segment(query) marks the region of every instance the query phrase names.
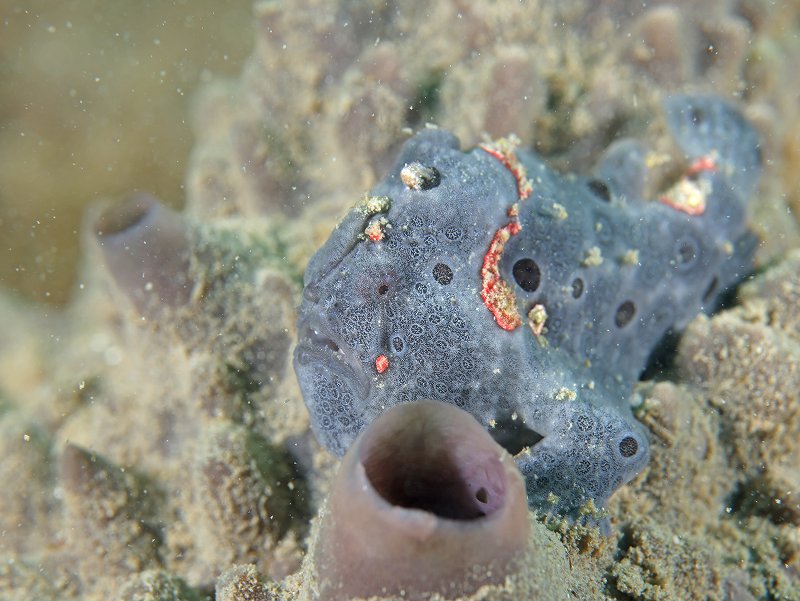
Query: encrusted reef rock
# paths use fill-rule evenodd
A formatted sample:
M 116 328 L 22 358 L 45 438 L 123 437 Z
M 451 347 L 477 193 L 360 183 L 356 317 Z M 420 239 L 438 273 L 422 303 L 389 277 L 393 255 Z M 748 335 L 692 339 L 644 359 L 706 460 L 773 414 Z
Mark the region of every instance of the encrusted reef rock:
M 296 566 L 298 549 L 296 534 L 286 537 L 292 527 L 302 532 L 309 517 L 307 492 L 302 476 L 293 466 L 292 458 L 285 449 L 272 446 L 264 439 L 240 425 L 222 422 L 211 425 L 201 433 L 202 440 L 193 474 L 193 496 L 196 502 L 188 519 L 204 527 L 196 529 L 204 538 L 197 540 L 199 551 L 212 571 L 215 566 L 246 562 L 254 562 L 262 571 L 283 575 L 291 573 Z
M 183 580 L 162 570 L 148 570 L 133 574 L 116 592 L 115 601 L 203 601 L 204 596 L 188 587 Z
M 652 459 L 642 473 L 612 496 L 605 513 L 608 536 L 593 527 L 527 511 L 527 536 L 505 580 L 459 591 L 476 600 L 516 600 L 532 596 L 620 601 L 798 599 L 800 563 L 798 511 L 798 254 L 798 174 L 800 118 L 793 81 L 800 54 L 790 23 L 798 21 L 795 4 L 760 1 L 689 3 L 542 1 L 519 3 L 462 2 L 342 2 L 257 0 L 254 5 L 255 50 L 237 81 L 211 83 L 194 104 L 197 143 L 186 178 L 186 206 L 180 213 L 140 192 L 87 218 L 84 268 L 71 305 L 61 312 L 30 307 L 0 295 L 0 429 L 5 487 L 0 496 L 0 597 L 13 600 L 142 599 L 295 600 L 313 594 L 302 582 L 320 557 L 326 513 L 315 523 L 313 516 L 333 504 L 338 459 L 322 449 L 309 430 L 309 417 L 291 366 L 304 269 L 335 225 L 378 181 L 409 137 L 430 121 L 457 134 L 465 148 L 512 133 L 558 171 L 588 175 L 610 144 L 626 157 L 628 136 L 649 141 L 647 178 L 631 180 L 646 199 L 687 173 L 663 158 L 677 152 L 658 107 L 672 94 L 723 96 L 758 129 L 764 169 L 750 226 L 761 238 L 754 257 L 758 274 L 721 313 L 691 321 L 671 360 L 660 359 L 633 396 Z M 415 166 L 405 180 L 424 188 L 436 176 Z M 531 311 L 529 329 L 547 325 L 542 312 Z M 583 258 L 593 266 L 610 257 L 595 252 Z M 640 363 L 618 357 L 618 364 L 634 373 Z M 521 435 L 515 451 L 536 440 Z
M 60 479 L 64 496 L 66 542 L 81 560 L 77 567 L 84 583 L 95 584 L 95 578 L 105 582 L 107 578 L 161 566 L 160 548 L 161 537 L 155 512 L 158 502 L 159 490 L 139 477 L 73 444 L 67 444 L 61 456 Z M 90 572 L 92 563 L 103 564 L 104 570 L 99 574 Z M 95 555 L 95 561 L 85 561 Z
M 800 419 L 797 400 L 798 378 L 798 303 L 794 302 L 800 283 L 800 254 L 796 251 L 739 287 L 740 305 L 711 317 L 700 316 L 689 325 L 680 343 L 672 376 L 685 380 L 681 385 L 665 382 L 641 387 L 643 420 L 653 436 L 652 461 L 642 478 L 617 500 L 621 512 L 651 516 L 644 525 L 634 525 L 622 536 L 621 545 L 627 556 L 614 568 L 616 587 L 638 599 L 662 599 L 675 594 L 677 582 L 693 582 L 685 598 L 797 598 L 800 550 L 797 490 L 800 479 L 798 464 Z M 718 558 L 735 558 L 735 566 L 729 561 L 719 562 Z M 656 511 L 660 520 L 651 519 Z
M 267 584 L 262 582 L 255 567 L 251 564 L 237 565 L 225 571 L 218 580 L 216 586 L 216 601 L 271 601 L 280 599 L 279 592 L 269 588 Z
M 621 557 L 611 571 L 615 588 L 622 593 L 641 599 L 680 599 L 688 601 L 698 601 L 723 598 L 720 560 L 709 548 L 698 541 L 685 538 L 679 540 L 645 522 L 634 526 L 626 534 L 625 540 L 621 547 Z
M 75 323 L 97 324 L 70 334 L 81 341 L 65 362 L 71 373 L 64 376 L 74 409 L 59 416 L 51 452 L 61 464 L 57 474 L 37 476 L 59 484 L 65 519 L 55 533 L 65 541 L 62 561 L 73 570 L 84 598 L 102 598 L 103 591 L 151 585 L 130 583 L 128 577 L 143 571 L 164 570 L 158 586 L 165 590 L 173 576 L 201 597 L 229 564 L 253 562 L 264 572 L 281 578 L 297 569 L 319 476 L 310 471 L 314 441 L 307 433 L 307 420 L 290 367 L 297 275 L 282 259 L 280 233 L 268 225 L 246 234 L 231 225 L 210 225 L 168 210 L 151 197 L 139 194 L 104 210 L 92 223 L 89 234 L 91 292 L 73 310 Z M 47 439 L 31 428 L 31 453 Z

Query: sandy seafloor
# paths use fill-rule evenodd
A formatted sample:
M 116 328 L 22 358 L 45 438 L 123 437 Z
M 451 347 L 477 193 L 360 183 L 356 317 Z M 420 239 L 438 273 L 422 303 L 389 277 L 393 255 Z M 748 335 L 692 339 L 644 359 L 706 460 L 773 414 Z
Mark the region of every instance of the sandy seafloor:
M 0 300 L 0 551 L 0 599 L 313 599 L 315 522 L 337 462 L 314 441 L 290 363 L 302 269 L 339 218 L 379 179 L 409 131 L 431 122 L 453 130 L 468 149 L 483 137 L 515 133 L 560 169 L 587 173 L 611 140 L 634 135 L 661 152 L 669 150 L 658 102 L 673 92 L 717 93 L 734 101 L 755 124 L 763 140 L 764 173 L 751 218 L 760 239 L 755 271 L 723 312 L 691 322 L 668 361 L 637 389 L 638 415 L 650 433 L 653 459 L 643 473 L 610 499 L 611 536 L 531 514 L 531 540 L 517 571 L 501 585 L 484 587 L 474 599 L 753 600 L 800 599 L 800 119 L 796 75 L 800 61 L 798 2 L 554 2 L 255 2 L 249 28 L 230 37 L 252 39 L 252 54 L 231 79 L 207 76 L 187 118 L 175 106 L 165 116 L 190 119 L 195 140 L 183 181 L 184 218 L 170 221 L 186 260 L 164 261 L 153 274 L 156 290 L 178 280 L 192 283 L 192 293 L 159 304 L 124 287 L 125 278 L 108 269 L 88 226 L 82 231 L 80 270 L 68 301 L 58 308 L 20 299 L 19 288 L 41 299 L 43 288 L 7 276 Z M 6 220 L 31 209 L 24 190 L 41 191 L 45 181 L 56 204 L 59 174 L 65 190 L 98 195 L 92 168 L 66 169 L 63 131 L 78 127 L 57 103 L 39 105 L 39 145 L 54 149 L 29 161 L 18 147 L 5 102 L 1 204 Z M 179 48 L 198 35 L 186 19 L 241 19 L 241 6 L 198 16 L 176 2 L 164 36 Z M 24 256 L 4 257 L 4 265 L 36 265 L 73 247 L 34 233 L 35 245 L 8 244 Z M 136 103 L 117 79 L 126 144 L 154 144 L 140 138 Z M 175 193 L 162 169 L 141 168 L 142 179 L 128 187 Z M 49 28 L 33 13 L 4 15 L 6 27 Z M 29 40 L 15 29 L 17 46 L 3 45 L 6 67 Z M 47 70 L 43 70 L 36 97 L 47 97 Z M 90 122 L 100 108 L 87 106 L 83 118 Z M 60 14 L 51 26 L 62 28 L 70 18 Z

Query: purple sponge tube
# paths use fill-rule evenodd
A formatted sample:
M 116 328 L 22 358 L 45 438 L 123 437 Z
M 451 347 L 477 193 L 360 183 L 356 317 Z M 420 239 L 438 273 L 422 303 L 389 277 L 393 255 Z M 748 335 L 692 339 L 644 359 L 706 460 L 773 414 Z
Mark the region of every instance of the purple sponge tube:
M 402 593 L 407 599 L 427 599 L 434 592 L 449 598 L 469 594 L 486 584 L 501 584 L 514 569 L 528 539 L 528 512 L 523 480 L 512 459 L 469 414 L 449 404 L 433 401 L 421 401 L 395 406 L 380 416 L 359 436 L 345 456 L 333 484 L 326 509 L 322 515 L 314 561 L 318 599 L 335 600 Z
M 181 216 L 163 205 L 150 195 L 143 193 L 136 193 L 104 211 L 96 220 L 93 227 L 95 238 L 101 249 L 105 263 L 119 289 L 129 297 L 137 311 L 146 317 L 155 317 L 163 307 L 176 307 L 186 304 L 191 297 L 193 286 L 189 273 L 189 259 L 190 251 L 186 225 Z

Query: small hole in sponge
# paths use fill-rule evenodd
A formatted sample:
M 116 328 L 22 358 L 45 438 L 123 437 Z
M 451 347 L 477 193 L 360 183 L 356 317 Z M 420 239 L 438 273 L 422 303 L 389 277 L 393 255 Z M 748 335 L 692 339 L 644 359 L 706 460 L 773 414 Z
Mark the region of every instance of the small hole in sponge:
M 699 250 L 696 242 L 689 238 L 682 238 L 676 245 L 675 252 L 677 265 L 684 268 L 691 267 L 696 262 L 699 252 Z
M 402 353 L 405 347 L 405 344 L 403 340 L 400 336 L 394 336 L 391 340 L 391 346 L 395 353 Z
M 536 262 L 529 258 L 524 258 L 515 262 L 512 271 L 514 279 L 519 286 L 527 292 L 532 292 L 539 288 L 541 278 L 541 274 L 540 269 Z
M 447 265 L 443 263 L 437 263 L 433 268 L 432 274 L 434 278 L 439 284 L 443 285 L 447 285 L 452 282 L 453 276 L 453 272 L 451 268 Z
M 620 453 L 623 457 L 628 458 L 633 457 L 638 451 L 639 445 L 635 438 L 628 436 L 619 441 L 619 449 Z
M 693 107 L 690 112 L 690 116 L 692 123 L 696 125 L 700 125 L 705 119 L 705 112 L 701 108 L 697 107 Z
M 133 229 L 144 221 L 155 209 L 156 202 L 148 195 L 139 193 L 131 195 L 123 201 L 109 208 L 103 212 L 94 224 L 95 234 L 101 238 L 125 232 Z
M 678 250 L 679 254 L 679 260 L 683 263 L 688 263 L 694 260 L 696 253 L 694 246 L 688 241 L 684 241 L 680 246 Z
M 572 297 L 576 299 L 580 298 L 583 294 L 584 284 L 582 278 L 575 278 L 572 283 Z
M 486 446 L 486 442 L 475 442 L 468 436 L 457 431 L 451 432 L 427 421 L 417 419 L 395 424 L 373 440 L 367 439 L 362 448 L 362 461 L 367 479 L 381 497 L 390 505 L 429 512 L 439 517 L 455 520 L 474 520 L 493 514 L 505 504 L 505 469 L 494 448 Z
M 587 181 L 587 186 L 591 192 L 601 200 L 605 202 L 611 202 L 611 195 L 610 191 L 608 187 L 603 181 L 595 179 Z
M 620 304 L 616 311 L 614 319 L 616 326 L 620 328 L 624 327 L 630 323 L 635 315 L 636 311 L 636 307 L 633 301 L 628 300 Z
M 382 284 L 378 287 L 377 291 L 379 295 L 384 295 L 388 292 L 389 288 L 390 287 L 386 284 Z
M 717 290 L 718 285 L 719 281 L 717 276 L 714 276 L 710 282 L 704 294 L 702 299 L 704 303 L 708 303 L 713 297 Z

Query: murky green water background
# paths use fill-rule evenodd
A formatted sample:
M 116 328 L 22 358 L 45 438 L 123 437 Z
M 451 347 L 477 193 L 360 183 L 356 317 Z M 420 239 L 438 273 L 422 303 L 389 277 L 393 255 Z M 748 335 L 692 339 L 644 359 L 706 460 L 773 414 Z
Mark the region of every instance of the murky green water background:
M 9 1 L 0 4 L 0 287 L 38 301 L 60 304 L 68 300 L 78 266 L 81 225 L 86 206 L 105 198 L 115 198 L 134 189 L 146 189 L 177 207 L 183 203 L 182 183 L 192 142 L 189 115 L 194 89 L 213 76 L 236 76 L 252 45 L 251 0 L 178 0 L 170 2 L 130 2 L 125 0 Z

